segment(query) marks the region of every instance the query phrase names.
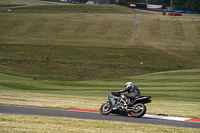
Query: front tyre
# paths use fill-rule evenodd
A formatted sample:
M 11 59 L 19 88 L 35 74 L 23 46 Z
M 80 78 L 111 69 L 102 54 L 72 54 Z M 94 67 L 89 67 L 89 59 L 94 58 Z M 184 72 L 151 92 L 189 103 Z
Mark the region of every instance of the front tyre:
M 103 103 L 100 108 L 100 113 L 103 115 L 107 115 L 111 113 L 112 109 L 112 104 L 109 100 L 108 102 Z
M 146 112 L 146 106 L 144 104 L 140 103 L 139 103 L 135 105 L 134 104 L 134 108 L 133 111 L 128 112 L 133 116 L 133 117 L 138 118 L 142 117 Z

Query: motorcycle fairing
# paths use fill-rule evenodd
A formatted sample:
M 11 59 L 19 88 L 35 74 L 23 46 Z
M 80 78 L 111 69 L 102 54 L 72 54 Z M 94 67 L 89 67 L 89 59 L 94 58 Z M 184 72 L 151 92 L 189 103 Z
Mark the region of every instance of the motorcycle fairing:
M 108 97 L 108 101 L 109 99 L 111 101 L 113 106 L 116 104 L 116 100 L 119 100 L 119 97 L 114 96 L 111 92 Z

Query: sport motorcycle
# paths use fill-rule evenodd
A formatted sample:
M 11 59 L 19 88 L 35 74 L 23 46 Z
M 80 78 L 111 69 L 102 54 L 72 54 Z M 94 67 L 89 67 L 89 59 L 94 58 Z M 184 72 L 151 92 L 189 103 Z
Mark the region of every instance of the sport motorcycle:
M 100 108 L 100 113 L 103 115 L 109 115 L 111 113 L 117 113 L 125 115 L 131 114 L 130 115 L 136 118 L 140 118 L 141 117 L 145 114 L 147 109 L 145 105 L 143 104 L 150 103 L 151 101 L 151 97 L 149 96 L 138 96 L 133 99 L 130 99 L 128 98 L 124 95 L 120 93 L 110 92 L 108 97 L 108 101 L 102 104 Z M 128 100 L 132 100 L 129 103 L 128 105 Z

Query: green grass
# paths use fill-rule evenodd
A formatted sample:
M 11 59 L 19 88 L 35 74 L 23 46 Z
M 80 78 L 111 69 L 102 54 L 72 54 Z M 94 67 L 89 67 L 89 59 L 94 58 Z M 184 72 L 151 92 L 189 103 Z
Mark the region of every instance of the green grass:
M 0 62 L 0 72 L 10 74 L 29 76 L 56 78 L 81 79 L 98 79 L 124 77 L 128 76 L 145 74 L 155 72 L 191 68 L 199 68 L 199 47 L 198 43 L 199 39 L 200 18 L 198 15 L 194 16 L 171 17 L 167 16 L 141 14 L 139 28 L 134 30 L 134 26 L 136 14 L 88 13 L 14 13 L 0 13 L 2 20 L 0 23 L 1 27 L 0 34 L 1 39 L 0 44 Z M 177 63 L 181 64 L 180 68 L 176 67 Z M 46 60 L 47 55 L 50 60 Z M 52 6 L 44 6 L 49 8 Z M 143 61 L 143 65 L 139 64 Z M 26 8 L 33 8 L 31 6 Z
M 200 83 L 200 79 L 199 72 L 200 74 L 200 69 L 195 69 L 193 70 L 182 70 L 176 71 L 162 72 L 138 76 L 120 78 L 116 78 L 107 80 L 64 80 L 53 79 L 49 80 L 41 79 L 35 80 L 32 78 L 21 77 L 1 74 L 0 78 L 1 92 L 2 98 L 0 101 L 1 104 L 28 106 L 42 107 L 49 108 L 56 108 L 60 109 L 69 108 L 80 108 L 98 110 L 101 104 L 106 101 L 108 96 L 109 92 L 116 91 L 123 88 L 125 82 L 129 81 L 133 81 L 135 85 L 137 85 L 141 91 L 142 95 L 151 96 L 153 100 L 151 104 L 147 104 L 149 114 L 163 114 L 171 116 L 177 116 L 186 117 L 199 118 L 199 113 L 200 108 L 199 104 L 200 100 L 200 89 L 199 91 Z M 68 99 L 70 102 L 69 104 Z

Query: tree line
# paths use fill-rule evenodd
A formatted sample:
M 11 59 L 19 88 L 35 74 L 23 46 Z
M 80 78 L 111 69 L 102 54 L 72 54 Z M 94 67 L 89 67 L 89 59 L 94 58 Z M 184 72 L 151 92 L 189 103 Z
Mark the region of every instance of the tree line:
M 171 3 L 172 5 L 172 9 L 174 10 L 178 10 L 191 11 L 200 12 L 200 0 L 112 0 L 116 2 L 120 5 L 124 5 L 127 6 L 128 4 L 128 2 L 144 3 L 148 2 L 148 4 L 163 5 L 163 9 L 166 9 L 167 7 L 171 7 Z M 110 1 L 110 2 L 113 1 L 111 0 Z

